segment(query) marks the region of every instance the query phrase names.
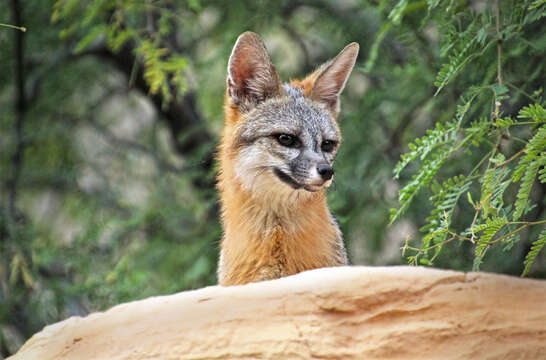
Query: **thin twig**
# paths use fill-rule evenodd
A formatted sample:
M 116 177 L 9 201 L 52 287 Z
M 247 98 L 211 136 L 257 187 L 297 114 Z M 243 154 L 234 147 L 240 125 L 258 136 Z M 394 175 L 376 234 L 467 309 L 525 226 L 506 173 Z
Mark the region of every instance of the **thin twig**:
M 471 236 L 470 241 L 473 243 L 475 243 L 474 238 L 475 240 L 474 226 L 478 217 L 480 211 L 480 207 L 479 206 L 475 206 L 475 214 L 472 223 L 470 227 L 471 232 Z
M 21 26 L 17 26 L 9 24 L 0 23 L 0 26 L 6 27 L 22 31 L 22 32 L 26 32 L 27 29 L 26 28 Z
M 495 166 L 494 167 L 495 169 L 499 167 L 503 166 L 509 163 L 518 157 L 528 149 L 526 148 L 524 148 L 522 149 L 513 155 L 508 159 L 503 162 L 502 163 Z
M 500 17 L 499 0 L 495 0 L 495 11 L 496 25 L 497 47 L 497 80 L 499 85 L 503 85 L 502 76 L 502 40 L 500 32 Z M 495 98 L 495 118 L 497 119 L 499 118 L 500 108 L 501 103 Z
M 544 221 L 532 222 L 526 223 L 515 230 L 505 235 L 500 237 L 493 241 L 489 241 L 486 245 L 490 246 L 505 239 L 506 238 L 508 238 L 514 234 L 519 232 L 527 227 L 532 225 L 541 224 L 546 222 L 546 220 L 542 220 Z M 505 224 L 508 225 L 512 223 L 510 223 Z
M 500 17 L 499 0 L 495 0 L 495 10 L 496 24 L 497 46 L 497 76 L 498 84 L 501 85 L 503 84 L 502 75 L 502 39 L 500 35 Z
M 470 241 L 472 242 L 472 239 L 458 234 L 450 231 L 446 228 L 445 232 L 452 236 L 445 240 L 425 248 L 418 248 L 410 246 L 407 241 L 401 249 L 405 252 L 405 250 L 410 250 L 415 251 L 420 254 L 424 253 L 430 250 L 435 248 L 440 247 L 457 239 L 461 240 Z M 487 243 L 488 247 L 509 237 L 514 234 L 530 226 L 544 224 L 546 223 L 546 219 L 541 220 L 533 222 L 508 222 L 504 225 L 524 224 L 515 230 L 507 234 Z

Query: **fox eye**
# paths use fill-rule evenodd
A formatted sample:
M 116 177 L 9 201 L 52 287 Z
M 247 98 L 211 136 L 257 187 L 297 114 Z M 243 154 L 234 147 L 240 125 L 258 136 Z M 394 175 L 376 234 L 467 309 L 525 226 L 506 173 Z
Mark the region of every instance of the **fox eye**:
M 299 141 L 297 137 L 292 135 L 286 134 L 280 134 L 276 135 L 276 138 L 279 143 L 280 144 L 286 147 L 298 147 L 299 145 Z
M 324 152 L 332 152 L 336 146 L 337 144 L 337 142 L 336 141 L 328 140 L 324 140 L 321 145 L 321 150 Z

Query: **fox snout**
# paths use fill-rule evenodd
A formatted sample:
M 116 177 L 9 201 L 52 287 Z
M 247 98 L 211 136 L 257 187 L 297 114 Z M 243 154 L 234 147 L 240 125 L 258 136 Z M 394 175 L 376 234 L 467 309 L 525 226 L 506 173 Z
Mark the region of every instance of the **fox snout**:
M 308 176 L 302 180 L 296 180 L 296 176 L 295 176 L 284 171 L 279 168 L 274 168 L 273 171 L 276 176 L 283 182 L 291 187 L 296 190 L 300 189 L 304 189 L 311 192 L 317 191 L 324 187 L 329 187 L 333 176 L 333 169 L 330 165 L 322 164 L 317 167 L 316 172 L 319 176 Z M 312 174 L 313 170 L 308 173 Z
M 313 192 L 318 190 L 323 187 L 328 187 L 331 183 L 331 179 L 333 178 L 334 170 L 331 164 L 320 154 L 308 150 L 302 151 L 299 156 L 288 162 L 286 169 L 280 168 L 275 168 L 274 172 L 280 180 L 295 189 L 304 189 Z
M 322 178 L 322 179 L 326 181 L 330 180 L 333 176 L 334 172 L 334 169 L 328 164 L 320 164 L 318 165 L 317 166 L 317 171 Z
M 256 193 L 278 192 L 283 193 L 287 191 L 300 191 L 315 192 L 330 186 L 334 175 L 332 163 L 335 157 L 336 148 L 325 148 L 328 152 L 316 149 L 309 145 L 309 139 L 302 135 L 291 142 L 287 142 L 285 138 L 278 139 L 279 135 L 261 136 L 239 149 L 235 167 L 237 175 L 246 188 Z

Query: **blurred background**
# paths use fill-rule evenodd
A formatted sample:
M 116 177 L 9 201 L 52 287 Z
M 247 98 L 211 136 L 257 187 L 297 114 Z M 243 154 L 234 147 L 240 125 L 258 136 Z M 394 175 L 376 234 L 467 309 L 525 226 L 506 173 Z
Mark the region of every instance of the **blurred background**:
M 493 47 L 473 59 L 459 76 L 435 98 L 435 78 L 446 58 L 444 35 L 453 24 L 454 12 L 477 14 L 486 22 L 491 10 L 491 1 L 258 0 L 254 1 L 190 0 L 7 0 L 0 2 L 0 23 L 26 27 L 26 32 L 0 25 L 0 359 L 15 352 L 26 339 L 45 325 L 73 316 L 106 309 L 117 303 L 213 285 L 221 235 L 215 180 L 214 153 L 222 123 L 227 59 L 237 36 L 248 29 L 260 33 L 283 80 L 304 76 L 353 41 L 360 43 L 360 57 L 342 96 L 340 124 L 345 139 L 336 161 L 336 179 L 328 194 L 330 208 L 340 223 L 354 265 L 407 265 L 400 249 L 406 238 L 416 242 L 430 210 L 429 193 L 423 191 L 402 218 L 389 227 L 389 208 L 398 207 L 398 190 L 412 176 L 412 167 L 395 181 L 391 172 L 409 143 L 431 127 L 454 116 L 459 97 L 470 84 L 496 81 L 496 53 Z M 540 18 L 521 30 L 526 42 L 507 39 L 505 78 L 519 88 L 504 107 L 505 114 L 517 114 L 527 95 L 546 84 L 545 63 L 546 25 Z M 497 251 L 484 259 L 483 270 L 520 275 L 532 233 L 524 232 L 512 252 Z M 436 260 L 433 266 L 466 271 L 472 269 L 473 251 L 471 244 L 453 242 Z M 454 155 L 440 173 L 451 176 L 474 166 L 481 150 Z M 529 213 L 529 219 L 544 219 L 545 184 L 537 184 L 531 195 L 539 205 Z M 492 104 L 485 102 L 470 111 L 470 119 L 491 114 Z M 546 261 L 541 254 L 530 276 L 546 277 Z M 504 24 L 514 22 L 508 10 L 517 2 L 506 0 L 501 7 Z M 467 221 L 473 214 L 470 204 L 459 207 L 454 215 Z M 458 20 L 463 29 L 470 20 L 462 16 Z M 392 12 L 404 2 L 404 13 Z M 526 1 L 542 7 L 545 1 Z

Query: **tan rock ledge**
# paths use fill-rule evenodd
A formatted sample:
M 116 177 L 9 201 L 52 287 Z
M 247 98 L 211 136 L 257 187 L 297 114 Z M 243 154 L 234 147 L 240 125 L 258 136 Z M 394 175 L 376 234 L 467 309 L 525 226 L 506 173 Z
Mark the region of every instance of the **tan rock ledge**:
M 546 282 L 484 273 L 464 273 L 414 267 L 345 267 L 314 270 L 283 279 L 234 287 L 212 287 L 122 304 L 102 313 L 95 313 L 83 318 L 76 317 L 48 326 L 28 340 L 12 359 L 227 359 L 524 359 L 546 359 Z

